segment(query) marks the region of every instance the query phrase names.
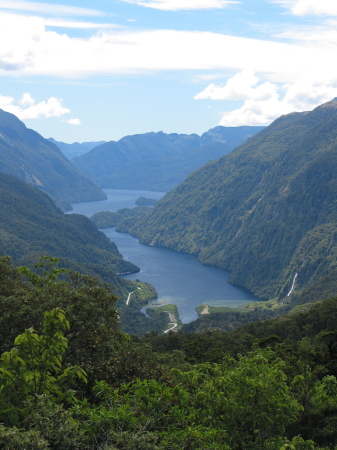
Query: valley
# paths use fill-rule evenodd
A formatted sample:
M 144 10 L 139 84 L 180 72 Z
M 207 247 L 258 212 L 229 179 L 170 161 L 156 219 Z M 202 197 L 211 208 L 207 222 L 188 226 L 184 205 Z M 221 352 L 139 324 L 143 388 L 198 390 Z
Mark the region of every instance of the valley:
M 183 323 L 187 323 L 198 318 L 195 308 L 206 301 L 213 306 L 237 307 L 257 299 L 247 291 L 238 288 L 228 283 L 229 273 L 217 268 L 201 265 L 195 256 L 175 252 L 162 248 L 140 244 L 137 239 L 127 234 L 116 232 L 114 228 L 101 229 L 109 239 L 115 243 L 123 258 L 135 264 L 140 268 L 140 272 L 124 275 L 123 278 L 134 281 L 138 279 L 154 286 L 159 296 L 150 303 L 172 303 L 178 306 L 179 317 Z M 72 204 L 73 210 L 69 214 L 75 213 L 83 214 L 89 217 L 100 211 L 108 211 L 113 212 L 126 207 L 135 207 L 135 201 L 141 196 L 151 196 L 159 200 L 165 193 L 155 192 L 105 189 L 107 200 L 87 203 Z M 148 306 L 144 306 L 142 311 L 146 310 Z
M 0 450 L 337 450 L 337 64 L 337 0 L 85 0 L 0 0 Z
M 336 228 L 337 213 L 335 200 L 337 191 L 336 174 L 336 145 L 337 101 L 333 99 L 310 112 L 291 114 L 280 118 L 229 154 L 207 164 L 187 177 L 185 181 L 171 191 L 144 216 L 119 222 L 116 230 L 128 232 L 139 238 L 141 242 L 195 255 L 202 263 L 231 271 L 229 281 L 236 285 L 243 286 L 265 300 L 270 300 L 272 308 L 285 304 L 303 304 L 309 289 L 320 290 L 315 287 L 320 285 L 321 289 L 318 300 L 322 300 L 334 290 L 335 282 L 330 286 L 322 280 L 332 279 L 337 265 Z
M 98 189 L 93 197 L 80 189 L 70 205 L 71 192 L 48 196 L 45 187 L 36 182 L 44 173 L 63 175 L 63 187 L 71 186 L 73 169 L 53 144 L 24 128 L 10 116 L 2 116 L 25 136 L 34 137 L 47 162 L 38 179 L 34 166 L 39 167 L 30 142 L 16 138 L 15 149 L 24 151 L 33 162 L 23 178 L 15 157 L 0 146 L 7 173 L 0 173 L 0 387 L 0 439 L 11 444 L 10 450 L 21 450 L 22 441 L 32 443 L 31 450 L 131 449 L 150 450 L 178 449 L 279 450 L 334 450 L 337 436 L 330 422 L 336 420 L 337 403 L 336 300 L 337 283 L 336 180 L 337 99 L 308 112 L 284 116 L 227 154 L 198 168 L 169 193 L 163 172 L 158 172 L 158 178 L 149 176 L 144 189 Z M 224 150 L 223 144 L 214 143 L 185 151 L 186 160 L 203 152 L 206 159 L 210 157 L 210 147 Z M 173 136 L 195 143 L 197 136 Z M 175 164 L 165 164 L 166 175 L 175 170 Z M 256 439 L 256 416 L 263 433 Z M 171 145 L 173 137 L 159 135 Z M 6 138 L 16 135 L 6 128 Z M 79 151 L 78 144 L 66 151 Z M 239 425 L 247 419 L 254 425 Z M 50 437 L 50 422 L 54 428 Z

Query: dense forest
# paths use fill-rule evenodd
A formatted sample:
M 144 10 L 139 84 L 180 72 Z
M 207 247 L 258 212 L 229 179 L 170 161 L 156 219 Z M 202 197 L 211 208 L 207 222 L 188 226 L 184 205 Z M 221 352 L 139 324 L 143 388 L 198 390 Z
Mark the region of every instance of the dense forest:
M 8 450 L 73 450 L 77 449 L 108 450 L 220 449 L 245 450 L 249 449 L 292 450 L 334 449 L 337 444 L 337 297 L 317 304 L 309 311 L 263 322 L 246 325 L 232 332 L 180 333 L 162 336 L 150 332 L 145 338 L 137 338 L 123 333 L 120 329 L 115 295 L 110 287 L 93 278 L 58 268 L 56 258 L 43 259 L 34 272 L 24 266 L 15 269 L 7 256 L 0 259 L 0 306 L 2 313 L 0 319 L 0 448 Z
M 336 225 L 337 214 L 336 203 L 337 186 L 336 179 L 337 162 L 336 155 L 337 101 L 333 100 L 316 108 L 311 112 L 289 114 L 278 119 L 265 129 L 228 154 L 216 161 L 211 162 L 188 176 L 186 180 L 162 198 L 149 213 L 142 218 L 119 224 L 119 229 L 139 237 L 142 243 L 167 247 L 173 250 L 195 254 L 203 264 L 216 266 L 231 271 L 230 282 L 247 288 L 260 298 L 274 299 L 280 304 L 297 299 L 305 289 L 321 286 L 323 278 L 331 281 L 337 266 Z M 325 283 L 326 294 L 334 288 Z

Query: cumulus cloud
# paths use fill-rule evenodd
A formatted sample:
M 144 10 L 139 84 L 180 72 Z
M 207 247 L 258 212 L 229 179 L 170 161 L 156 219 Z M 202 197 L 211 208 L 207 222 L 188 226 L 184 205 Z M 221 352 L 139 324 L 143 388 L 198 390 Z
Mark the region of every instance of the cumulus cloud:
M 35 100 L 32 97 L 30 93 L 24 93 L 19 101 L 19 105 L 20 104 L 24 106 L 31 106 L 35 104 Z
M 231 4 L 241 3 L 237 1 L 225 0 L 122 0 L 125 2 L 135 4 L 146 7 L 156 9 L 164 10 L 168 11 L 189 10 L 221 9 Z
M 266 82 L 257 86 L 259 79 L 255 74 L 253 70 L 248 69 L 238 73 L 228 80 L 225 86 L 219 86 L 211 83 L 206 89 L 195 96 L 194 98 L 198 100 L 202 99 L 223 100 L 244 100 L 248 99 L 261 100 L 267 100 L 273 97 L 276 92 L 276 85 Z
M 80 119 L 76 118 L 71 118 L 73 119 L 70 119 L 66 121 L 68 124 L 75 125 L 81 125 L 81 123 Z
M 31 119 L 35 119 L 43 117 L 47 118 L 54 117 L 59 117 L 65 114 L 70 113 L 70 109 L 66 108 L 62 106 L 62 100 L 51 96 L 47 101 L 42 101 L 37 104 L 29 93 L 24 93 L 19 101 L 15 105 L 15 99 L 12 97 L 0 95 L 0 108 L 17 116 L 20 120 Z
M 310 15 L 327 16 L 337 16 L 337 3 L 333 0 L 281 0 L 277 1 L 274 2 L 278 3 L 290 8 L 291 12 L 295 15 L 300 16 Z
M 307 110 L 311 110 L 317 106 L 337 96 L 337 82 L 315 82 L 310 80 L 283 85 L 279 85 L 272 83 L 259 83 L 259 78 L 251 71 L 244 71 L 237 74 L 228 80 L 225 86 L 217 86 L 213 84 L 209 86 L 203 91 L 195 96 L 196 99 L 231 100 L 243 100 L 244 102 L 240 108 L 224 113 L 219 125 L 228 126 L 253 125 L 269 124 L 278 117 L 295 111 L 299 112 Z

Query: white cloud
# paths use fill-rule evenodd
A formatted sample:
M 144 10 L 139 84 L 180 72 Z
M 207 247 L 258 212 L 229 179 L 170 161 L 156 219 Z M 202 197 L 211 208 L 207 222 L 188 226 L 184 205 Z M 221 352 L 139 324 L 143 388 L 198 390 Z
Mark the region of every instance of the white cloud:
M 288 7 L 293 14 L 299 16 L 309 15 L 328 16 L 337 16 L 337 4 L 335 0 L 276 0 L 275 3 L 278 3 Z
M 24 93 L 19 101 L 19 105 L 20 104 L 24 106 L 30 106 L 35 104 L 35 100 L 32 97 L 30 93 Z
M 14 100 L 14 98 L 8 96 L 4 96 L 0 95 L 0 108 L 6 111 L 11 112 L 9 109 L 11 107 Z
M 244 100 L 248 99 L 261 100 L 267 100 L 274 96 L 276 92 L 276 85 L 266 82 L 254 88 L 254 86 L 258 84 L 259 78 L 255 74 L 253 70 L 248 69 L 238 73 L 228 80 L 225 86 L 218 86 L 214 84 L 209 85 L 205 90 L 193 97 L 198 100 L 202 99 L 223 100 Z
M 14 98 L 6 96 L 0 96 L 0 108 L 17 116 L 20 120 L 31 119 L 35 119 L 43 117 L 47 118 L 54 117 L 59 117 L 65 114 L 70 113 L 69 109 L 62 106 L 62 100 L 54 97 L 50 97 L 47 101 L 43 101 L 36 103 L 29 93 L 25 93 L 21 98 L 18 103 L 24 107 L 15 104 Z
M 242 2 L 227 0 L 122 0 L 125 2 L 134 4 L 150 8 L 164 10 L 168 11 L 189 10 L 221 9 L 231 4 L 240 3 Z
M 324 78 L 326 73 L 337 79 L 337 66 L 335 62 L 335 49 L 316 48 L 304 45 L 285 44 L 276 42 L 230 36 L 219 33 L 165 30 L 109 32 L 103 31 L 87 39 L 69 37 L 68 35 L 46 30 L 43 19 L 10 14 L 0 13 L 0 75 L 34 75 L 78 77 L 100 74 L 147 72 L 162 70 L 242 70 L 252 68 L 259 73 L 267 73 L 283 81 L 302 78 L 304 72 Z
M 276 84 L 266 83 L 259 83 L 259 78 L 253 73 L 249 71 L 243 71 L 228 80 L 225 86 L 217 86 L 213 84 L 209 86 L 194 98 L 198 99 L 237 100 L 244 100 L 244 104 L 240 108 L 225 113 L 220 122 L 220 125 L 227 126 L 254 125 L 269 124 L 278 117 L 282 115 L 297 111 L 311 110 L 315 107 L 337 96 L 337 82 L 322 81 L 318 83 L 308 79 L 302 81 L 281 86 Z
M 336 19 L 323 20 L 323 24 L 318 25 L 314 26 L 313 25 L 291 26 L 287 27 L 287 29 L 280 32 L 275 33 L 275 37 L 279 39 L 285 40 L 289 40 L 300 43 L 302 46 L 303 42 L 307 47 L 309 45 L 325 47 L 336 48 L 337 40 L 337 23 Z
M 76 118 L 71 118 L 73 119 L 70 119 L 66 121 L 68 124 L 75 125 L 81 125 L 81 123 L 80 119 Z
M 117 28 L 117 26 L 118 25 L 105 23 L 106 24 L 99 23 L 74 21 L 64 20 L 45 18 L 43 21 L 44 25 L 51 27 L 62 28 L 85 29 L 98 29 L 113 28 Z
M 101 11 L 79 7 L 75 7 L 66 5 L 38 2 L 23 1 L 17 0 L 0 0 L 0 9 L 5 9 L 13 11 L 23 11 L 34 12 L 39 14 L 43 14 L 71 16 L 102 16 L 103 14 Z

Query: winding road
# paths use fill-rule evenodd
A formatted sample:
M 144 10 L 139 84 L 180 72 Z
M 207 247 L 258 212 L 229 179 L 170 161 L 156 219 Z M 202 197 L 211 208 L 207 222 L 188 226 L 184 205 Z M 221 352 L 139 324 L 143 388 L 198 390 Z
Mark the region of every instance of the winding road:
M 135 292 L 136 291 L 131 291 L 133 292 L 129 292 L 126 303 L 126 305 L 129 305 L 131 294 Z M 136 289 L 140 290 L 142 288 L 139 287 Z
M 171 322 L 170 321 L 169 325 L 173 325 L 172 327 L 165 331 L 164 330 L 164 334 L 165 334 L 172 330 L 178 326 L 177 320 L 174 314 L 173 314 L 168 311 L 163 311 L 169 314 L 169 318 Z

